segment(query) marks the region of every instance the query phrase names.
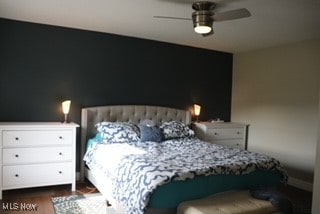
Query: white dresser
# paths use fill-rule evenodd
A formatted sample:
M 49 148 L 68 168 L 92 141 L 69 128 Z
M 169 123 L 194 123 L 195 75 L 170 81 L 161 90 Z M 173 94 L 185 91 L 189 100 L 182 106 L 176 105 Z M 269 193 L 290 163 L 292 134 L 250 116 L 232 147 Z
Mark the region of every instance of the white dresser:
M 75 191 L 76 155 L 76 129 L 78 125 L 74 123 L 69 123 L 65 124 L 58 122 L 6 122 L 0 124 L 0 139 L 1 143 L 0 162 L 1 166 L 0 177 L 0 199 L 2 199 L 2 191 L 4 190 L 51 185 L 66 184 L 71 184 L 73 192 Z
M 213 143 L 242 149 L 247 149 L 246 140 L 247 129 L 248 125 L 239 123 L 223 122 L 213 122 L 215 123 L 207 122 L 202 122 L 198 123 L 194 123 L 193 126 L 196 136 L 202 140 Z

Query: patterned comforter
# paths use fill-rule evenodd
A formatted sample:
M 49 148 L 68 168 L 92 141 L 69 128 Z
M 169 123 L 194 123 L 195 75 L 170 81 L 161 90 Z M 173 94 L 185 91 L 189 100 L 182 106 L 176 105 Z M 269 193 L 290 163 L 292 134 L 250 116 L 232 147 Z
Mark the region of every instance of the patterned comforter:
M 204 142 L 196 138 L 179 138 L 181 139 L 169 140 L 160 143 L 152 142 L 135 143 L 127 144 L 121 143 L 105 144 L 99 143 L 89 149 L 86 153 L 84 159 L 89 168 L 102 171 L 111 178 L 114 188 L 112 191 L 113 197 L 126 209 L 127 213 L 134 214 L 140 214 L 144 213 L 153 191 L 159 186 L 175 180 L 182 180 L 191 179 L 199 175 L 206 175 L 229 174 L 236 175 L 249 173 L 258 169 L 262 169 L 282 172 L 284 184 L 288 178 L 281 164 L 275 159 L 268 156 L 243 150 L 228 148 L 221 146 Z

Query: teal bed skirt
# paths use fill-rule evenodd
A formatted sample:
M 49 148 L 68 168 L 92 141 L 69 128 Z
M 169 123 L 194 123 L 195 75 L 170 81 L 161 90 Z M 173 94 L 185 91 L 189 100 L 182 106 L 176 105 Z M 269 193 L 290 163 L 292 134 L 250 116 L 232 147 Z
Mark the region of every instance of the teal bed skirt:
M 148 207 L 151 208 L 175 208 L 183 201 L 184 201 L 202 198 L 216 193 L 233 190 L 248 189 L 260 187 L 272 187 L 281 185 L 282 178 L 282 174 L 277 172 L 273 172 L 267 171 L 259 170 L 248 174 L 242 175 L 222 175 L 204 176 L 200 176 L 195 179 L 182 181 L 174 181 L 159 187 L 155 190 L 151 197 Z

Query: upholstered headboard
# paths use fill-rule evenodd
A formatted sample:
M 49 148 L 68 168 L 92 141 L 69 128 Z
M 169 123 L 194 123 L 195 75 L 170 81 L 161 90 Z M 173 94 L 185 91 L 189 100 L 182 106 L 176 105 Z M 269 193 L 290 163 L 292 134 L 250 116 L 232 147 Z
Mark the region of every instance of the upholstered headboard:
M 105 121 L 118 122 L 132 122 L 138 124 L 141 120 L 148 119 L 152 120 L 159 124 L 163 122 L 174 120 L 189 124 L 191 123 L 191 115 L 189 111 L 179 109 L 164 107 L 155 106 L 137 105 L 120 105 L 118 106 L 104 106 L 84 108 L 82 109 L 81 124 L 81 128 L 82 134 L 85 134 L 85 140 L 93 136 L 96 132 L 95 124 L 99 122 Z
M 132 122 L 138 124 L 141 120 L 148 119 L 152 120 L 158 124 L 168 121 L 176 120 L 187 124 L 191 124 L 191 113 L 186 110 L 177 109 L 173 108 L 156 106 L 140 105 L 118 105 L 114 106 L 103 106 L 83 108 L 81 114 L 81 159 L 85 152 L 86 144 L 88 139 L 94 136 L 96 132 L 95 124 L 99 122 L 105 121 L 118 122 Z M 84 167 L 84 163 L 81 160 L 81 171 Z M 83 175 L 81 172 L 81 178 Z

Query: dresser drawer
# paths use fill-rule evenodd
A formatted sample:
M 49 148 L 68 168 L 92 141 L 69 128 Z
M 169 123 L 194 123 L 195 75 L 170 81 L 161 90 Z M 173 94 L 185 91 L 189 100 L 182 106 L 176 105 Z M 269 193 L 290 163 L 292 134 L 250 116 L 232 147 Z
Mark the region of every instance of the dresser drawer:
M 15 147 L 28 146 L 51 145 L 55 145 L 72 144 L 72 131 L 66 130 L 27 130 L 29 131 L 23 130 L 19 131 L 11 130 L 4 130 L 2 134 L 3 134 L 3 147 Z
M 15 188 L 36 186 L 49 185 L 56 184 L 69 183 L 73 182 L 73 171 L 72 162 L 65 162 L 67 163 L 43 164 L 27 165 L 7 166 L 3 166 L 3 188 L 6 189 Z
M 231 139 L 227 140 L 218 140 L 213 143 L 229 147 L 240 149 L 245 149 L 244 141 L 240 139 Z
M 71 161 L 72 159 L 72 147 L 70 146 L 64 146 L 59 147 L 50 147 L 28 148 L 9 148 L 3 149 L 3 164 L 14 164 L 33 163 L 56 162 L 67 161 Z
M 247 145 L 246 144 L 246 138 L 248 125 L 247 124 L 227 122 L 211 123 L 213 122 L 203 122 L 199 123 L 194 123 L 193 126 L 196 136 L 202 140 L 213 143 L 218 144 L 224 145 L 229 147 L 233 147 L 241 149 L 246 149 Z
M 208 129 L 207 134 L 207 140 L 215 140 L 226 139 L 230 139 L 243 138 L 245 133 L 243 128 L 226 128 L 222 129 L 216 128 L 218 129 Z

